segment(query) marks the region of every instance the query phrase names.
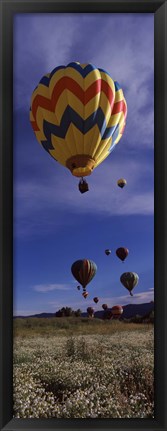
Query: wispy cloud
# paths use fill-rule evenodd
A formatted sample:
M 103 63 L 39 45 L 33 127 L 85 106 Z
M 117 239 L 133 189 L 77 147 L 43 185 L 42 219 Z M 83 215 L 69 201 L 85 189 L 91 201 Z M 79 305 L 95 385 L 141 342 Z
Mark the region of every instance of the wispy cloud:
M 33 286 L 33 290 L 40 293 L 47 293 L 53 291 L 64 291 L 69 290 L 70 286 L 68 286 L 65 284 L 41 284 Z
M 146 303 L 151 301 L 154 300 L 154 289 L 151 289 L 151 291 L 144 291 L 140 293 L 135 294 L 135 292 L 132 298 L 128 295 L 118 296 L 112 297 L 112 298 L 107 296 L 103 298 L 103 302 L 101 303 L 107 303 L 110 308 L 114 305 L 119 304 L 123 306 L 123 305 L 127 305 L 131 303 L 134 304 Z M 88 306 L 92 306 L 97 310 L 101 309 L 101 306 L 99 302 L 96 306 L 93 300 L 94 299 L 92 299 L 87 298 L 84 303 L 83 300 L 80 300 L 76 301 L 73 299 L 68 298 L 68 306 L 72 307 L 74 309 L 79 308 L 83 311 L 85 311 Z M 67 300 L 64 298 L 62 298 L 61 304 L 58 304 L 57 301 L 53 300 L 54 301 L 48 301 L 47 304 L 50 308 L 58 310 L 60 308 L 64 306 L 67 306 Z
M 94 215 L 102 217 L 110 217 L 116 215 L 152 215 L 154 207 L 153 182 L 152 166 L 147 165 L 147 170 L 143 161 L 138 161 L 129 160 L 124 157 L 123 161 L 115 161 L 112 164 L 112 155 L 111 158 L 95 170 L 92 176 L 88 181 L 90 185 L 90 190 L 87 194 L 83 195 L 79 193 L 75 178 L 64 168 L 59 168 L 56 166 L 59 171 L 58 176 L 52 171 L 47 178 L 40 178 L 27 179 L 14 185 L 14 213 L 17 224 L 15 228 L 17 235 L 36 235 L 41 234 L 45 235 L 53 230 L 60 229 L 63 224 L 71 224 L 75 222 L 70 215 L 75 214 L 81 215 L 86 214 Z M 123 191 L 119 189 L 116 183 L 119 176 L 124 176 L 127 180 L 127 185 Z
M 122 306 L 130 304 L 138 304 L 147 303 L 154 300 L 154 290 L 155 289 L 151 288 L 147 290 L 149 291 L 145 291 L 138 293 L 134 293 L 133 297 L 128 296 L 130 295 L 116 296 L 111 298 L 107 296 L 103 297 L 103 301 L 95 304 L 92 299 L 87 298 L 86 300 L 80 299 L 76 300 L 72 297 L 73 298 L 69 297 L 67 303 L 67 299 L 64 295 L 61 299 L 55 300 L 46 301 L 45 304 L 41 303 L 38 307 L 33 308 L 33 305 L 28 308 L 18 308 L 17 303 L 14 309 L 14 315 L 21 315 L 25 316 L 29 315 L 38 314 L 44 312 L 55 312 L 60 309 L 64 306 L 68 306 L 75 310 L 80 308 L 82 312 L 86 311 L 88 306 L 93 306 L 96 311 L 101 309 L 101 303 L 107 303 L 109 307 L 117 304 Z M 44 292 L 43 290 L 38 292 Z M 62 287 L 61 288 L 63 291 Z M 47 292 L 49 291 L 44 291 Z
M 128 147 L 133 148 L 134 144 L 153 148 L 153 130 L 154 126 L 153 107 L 154 50 L 153 33 L 153 15 L 146 16 L 130 14 L 106 14 L 100 15 L 94 14 L 54 14 L 23 16 L 23 14 L 15 16 L 14 36 L 14 107 L 29 110 L 30 98 L 32 92 L 43 75 L 47 73 L 60 64 L 67 64 L 71 61 L 77 61 L 85 63 L 90 62 L 109 71 L 114 80 L 118 81 L 123 88 L 128 106 L 127 130 L 125 132 L 128 138 Z M 24 32 L 30 36 L 24 40 L 24 44 L 19 44 Z
M 70 56 L 71 45 L 75 44 L 75 40 L 79 24 L 75 18 L 74 20 L 72 15 L 62 13 L 64 14 L 38 14 L 22 15 L 16 14 L 14 21 L 14 80 L 15 84 L 14 89 L 14 96 L 15 108 L 24 109 L 29 110 L 31 94 L 42 76 L 49 72 L 58 65 L 71 61 Z M 29 35 L 23 43 L 19 43 L 23 36 L 23 34 Z M 30 69 L 31 71 L 31 78 L 30 75 Z

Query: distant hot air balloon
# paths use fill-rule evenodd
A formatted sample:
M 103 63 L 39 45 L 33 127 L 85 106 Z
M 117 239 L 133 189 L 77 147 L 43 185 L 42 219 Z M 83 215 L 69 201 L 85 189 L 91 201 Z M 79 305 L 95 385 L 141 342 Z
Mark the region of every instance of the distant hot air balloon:
M 82 259 L 74 262 L 71 267 L 71 271 L 74 277 L 82 286 L 85 289 L 88 283 L 92 280 L 95 275 L 97 270 L 97 266 L 96 265 L 92 260 L 86 259 Z
M 105 311 L 106 310 L 108 309 L 108 305 L 107 304 L 103 304 L 102 307 Z
M 70 170 L 73 176 L 82 178 L 90 175 L 95 168 L 109 155 L 121 138 L 125 127 L 127 112 L 127 106 L 122 89 L 118 83 L 112 79 L 108 72 L 91 64 L 81 64 L 77 62 L 71 62 L 66 66 L 62 65 L 55 68 L 49 73 L 44 75 L 35 89 L 32 94 L 30 112 L 30 121 L 36 137 L 38 141 L 49 154 L 59 163 Z M 88 190 L 87 184 L 83 185 L 81 180 L 79 190 L 83 193 Z
M 84 291 L 82 294 L 82 296 L 86 299 L 88 295 L 88 292 Z
M 98 297 L 94 297 L 93 299 L 95 303 L 98 303 L 99 299 Z
M 77 286 L 77 289 L 80 290 L 80 286 Z
M 122 316 L 123 310 L 122 306 L 118 305 L 116 305 L 112 307 L 111 310 L 112 316 L 115 318 L 120 318 L 121 314 Z
M 88 307 L 87 310 L 87 314 L 88 312 L 89 317 L 94 317 L 94 309 L 92 307 Z
M 109 320 L 113 318 L 113 316 L 111 311 L 112 310 L 108 308 L 104 310 L 104 312 L 103 319 L 106 320 L 106 319 Z
M 128 249 L 124 247 L 121 247 L 116 250 L 116 254 L 120 260 L 124 261 L 128 255 L 129 254 L 129 250 Z
M 110 249 L 106 249 L 105 252 L 106 255 L 110 255 L 111 254 L 111 250 Z
M 122 178 L 117 181 L 117 185 L 121 188 L 124 188 L 127 183 L 128 182 L 124 179 Z
M 122 274 L 120 278 L 121 283 L 123 284 L 125 288 L 129 290 L 131 296 L 133 296 L 132 291 L 134 287 L 138 284 L 139 278 L 138 274 L 133 272 L 126 272 Z

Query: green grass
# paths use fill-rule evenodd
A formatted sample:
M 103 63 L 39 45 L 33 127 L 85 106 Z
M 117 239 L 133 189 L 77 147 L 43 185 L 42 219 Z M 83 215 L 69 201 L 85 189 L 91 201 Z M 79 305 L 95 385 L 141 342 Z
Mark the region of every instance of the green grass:
M 85 317 L 62 317 L 60 318 L 55 317 L 51 318 L 26 318 L 22 319 L 18 318 L 14 319 L 14 336 L 19 336 L 23 337 L 30 336 L 42 335 L 51 336 L 64 336 L 97 334 L 102 335 L 111 335 L 118 331 L 122 332 L 131 330 L 135 331 L 140 329 L 140 331 L 150 327 L 151 328 L 153 324 L 148 324 L 126 323 L 122 321 L 114 320 L 105 320 L 94 318 L 93 319 Z

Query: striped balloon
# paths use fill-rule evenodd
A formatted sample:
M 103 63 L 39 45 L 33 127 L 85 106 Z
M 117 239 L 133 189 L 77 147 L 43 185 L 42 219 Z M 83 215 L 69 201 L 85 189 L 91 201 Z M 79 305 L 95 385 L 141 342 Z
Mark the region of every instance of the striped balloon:
M 112 307 L 111 310 L 112 316 L 115 318 L 120 318 L 120 317 L 123 312 L 123 310 L 122 306 L 118 305 L 116 305 Z
M 137 273 L 133 272 L 126 272 L 121 275 L 120 280 L 124 287 L 129 291 L 131 296 L 133 296 L 132 292 L 133 288 L 137 285 L 139 281 L 139 277 Z
M 91 64 L 81 64 L 76 62 L 72 62 L 66 66 L 58 66 L 53 71 L 42 78 L 32 94 L 30 113 L 30 121 L 37 139 L 46 151 L 56 160 L 61 164 L 69 169 L 74 176 L 78 177 L 82 177 L 90 175 L 95 167 L 97 167 L 111 152 L 122 136 L 125 125 L 127 113 L 127 105 L 120 85 L 112 79 L 108 72 L 98 68 Z
M 84 260 L 78 260 L 73 263 L 71 267 L 71 271 L 75 279 L 81 284 L 84 289 L 87 285 L 92 280 L 96 273 L 97 269 L 97 268 L 96 264 L 92 261 L 87 259 L 82 259 Z
M 94 309 L 92 307 L 88 307 L 87 310 L 88 316 L 90 317 L 94 317 Z

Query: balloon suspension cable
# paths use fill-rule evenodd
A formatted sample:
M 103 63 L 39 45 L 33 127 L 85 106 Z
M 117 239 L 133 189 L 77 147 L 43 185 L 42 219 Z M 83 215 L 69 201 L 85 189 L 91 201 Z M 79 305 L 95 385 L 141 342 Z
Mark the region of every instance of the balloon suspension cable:
M 86 181 L 82 176 L 78 185 L 79 190 L 82 194 L 88 191 L 89 191 L 89 187 L 87 182 Z

